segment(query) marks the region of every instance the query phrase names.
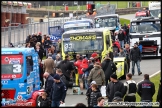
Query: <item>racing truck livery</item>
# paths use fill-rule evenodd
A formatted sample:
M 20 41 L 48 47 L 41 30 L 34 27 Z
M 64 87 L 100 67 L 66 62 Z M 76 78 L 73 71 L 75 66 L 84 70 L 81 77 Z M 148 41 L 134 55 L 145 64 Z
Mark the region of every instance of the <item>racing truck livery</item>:
M 147 17 L 143 18 L 140 18 L 134 19 L 131 21 L 130 28 L 130 36 L 131 38 L 130 47 L 133 47 L 134 45 L 134 43 L 140 43 L 138 44 L 142 46 L 142 52 L 141 52 L 143 56 L 161 56 L 160 52 L 161 48 L 161 22 L 159 18 L 151 17 Z
M 39 71 L 38 56 L 37 52 L 35 52 L 34 48 L 2 48 L 1 53 L 1 96 L 2 100 L 1 102 L 2 106 L 27 106 L 36 107 L 37 105 L 37 99 L 39 95 L 43 90 L 40 90 L 40 80 Z
M 83 30 L 85 29 L 80 30 L 76 30 L 70 31 L 65 32 L 62 36 L 62 55 L 64 60 L 66 54 L 70 55 L 71 56 L 71 60 L 75 60 L 76 54 L 80 54 L 88 58 L 90 58 L 91 54 L 95 52 L 99 54 L 101 61 L 103 61 L 105 57 L 109 52 L 110 56 L 110 57 L 113 61 L 113 53 L 112 42 L 111 37 L 110 30 L 106 28 L 92 28 L 94 29 L 89 29 Z M 115 62 L 117 63 L 117 68 L 120 67 L 117 71 L 118 78 L 122 77 L 127 71 L 125 73 L 124 68 L 125 59 L 124 58 L 119 59 L 120 57 L 119 58 L 115 58 L 114 61 Z M 77 73 L 75 77 L 76 85 L 78 84 L 78 75 Z
M 85 20 L 80 20 L 68 21 L 63 24 L 63 27 L 59 26 L 49 27 L 49 32 L 50 38 L 52 41 L 54 45 L 59 39 L 61 39 L 63 33 L 70 30 L 85 29 L 89 28 L 93 28 L 93 21 L 89 19 L 83 19 Z
M 135 17 L 137 18 L 142 17 L 146 17 L 146 12 L 144 11 L 139 11 L 135 13 Z

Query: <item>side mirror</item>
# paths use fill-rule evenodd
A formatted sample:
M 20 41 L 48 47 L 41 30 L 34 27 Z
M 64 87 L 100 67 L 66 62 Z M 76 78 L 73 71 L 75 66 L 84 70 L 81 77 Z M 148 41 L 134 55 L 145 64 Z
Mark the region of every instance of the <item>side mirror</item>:
M 117 63 L 114 64 L 117 65 Z

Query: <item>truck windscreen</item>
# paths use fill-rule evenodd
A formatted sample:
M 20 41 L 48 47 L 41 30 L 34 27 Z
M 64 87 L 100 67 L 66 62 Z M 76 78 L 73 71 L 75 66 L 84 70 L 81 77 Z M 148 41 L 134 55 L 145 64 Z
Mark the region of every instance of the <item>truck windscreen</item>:
M 62 37 L 64 38 L 63 45 L 64 47 L 63 48 L 65 53 L 71 52 L 75 53 L 84 52 L 88 52 L 86 53 L 93 51 L 98 51 L 96 52 L 100 51 L 99 52 L 103 50 L 103 35 L 98 35 L 97 33 L 93 33 L 89 34 L 82 33 L 78 34 L 80 33 L 76 34 L 69 34 L 71 35 L 66 34 Z
M 137 23 L 132 22 L 130 28 L 130 33 L 145 33 L 160 32 L 161 30 L 160 21 L 155 21 L 157 22 L 137 22 L 139 23 L 135 22 Z
M 158 16 L 161 12 L 161 9 L 158 9 L 154 10 L 150 10 L 150 12 L 151 16 L 158 17 Z
M 23 55 L 2 55 L 1 60 L 1 78 L 4 79 L 19 78 L 23 77 L 22 76 L 23 68 Z
M 95 18 L 95 24 L 96 28 L 105 27 L 116 27 L 117 25 L 117 17 L 97 17 L 99 18 Z
M 62 34 L 63 33 L 63 29 L 59 26 L 55 26 L 57 27 L 50 27 L 49 30 L 49 34 L 52 35 L 57 35 L 55 36 Z
M 64 24 L 64 31 L 66 32 L 67 31 L 81 29 L 86 29 L 91 28 L 90 22 L 78 23 L 80 22 L 76 23 L 72 23 Z

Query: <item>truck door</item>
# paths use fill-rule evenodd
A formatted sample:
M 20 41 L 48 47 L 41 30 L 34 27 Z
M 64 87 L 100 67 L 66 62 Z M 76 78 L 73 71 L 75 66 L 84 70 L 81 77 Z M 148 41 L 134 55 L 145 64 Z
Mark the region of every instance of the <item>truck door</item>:
M 27 56 L 26 59 L 26 63 L 27 77 L 27 82 L 26 87 L 27 93 L 26 97 L 29 98 L 31 98 L 32 94 L 34 90 L 35 86 L 34 81 L 35 83 L 34 79 L 35 75 L 35 72 L 33 68 L 34 63 L 33 60 L 32 56 Z
M 110 33 L 106 35 L 106 46 L 109 53 L 109 57 L 113 60 L 113 53 L 112 42 Z
M 39 54 L 35 53 L 32 55 L 33 61 L 33 70 L 35 75 L 34 76 L 34 85 L 33 90 L 35 91 L 40 89 L 40 77 L 39 66 L 38 55 Z
M 61 39 L 61 37 L 64 31 L 62 27 L 60 26 L 52 26 L 54 27 L 49 27 L 48 30 L 50 37 L 50 38 L 54 44 L 56 42 L 60 39 Z

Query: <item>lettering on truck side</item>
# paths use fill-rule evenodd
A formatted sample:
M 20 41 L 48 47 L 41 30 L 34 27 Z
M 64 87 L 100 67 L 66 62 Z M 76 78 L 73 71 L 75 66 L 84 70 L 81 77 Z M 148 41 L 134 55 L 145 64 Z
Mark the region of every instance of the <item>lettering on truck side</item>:
M 33 83 L 34 82 L 34 78 L 30 78 L 27 80 L 27 84 Z
M 88 36 L 70 36 L 70 40 L 78 40 L 76 41 L 85 40 L 95 40 L 96 39 L 96 35 L 90 35 Z

